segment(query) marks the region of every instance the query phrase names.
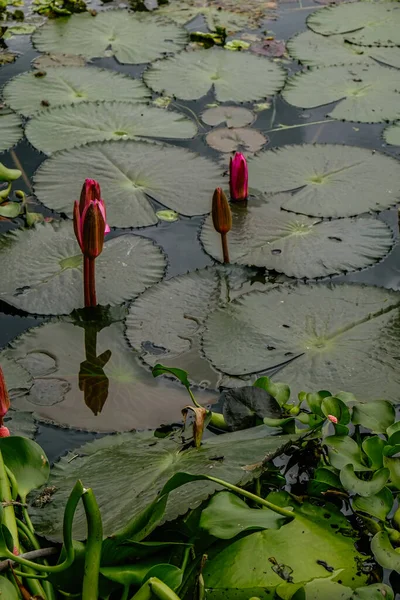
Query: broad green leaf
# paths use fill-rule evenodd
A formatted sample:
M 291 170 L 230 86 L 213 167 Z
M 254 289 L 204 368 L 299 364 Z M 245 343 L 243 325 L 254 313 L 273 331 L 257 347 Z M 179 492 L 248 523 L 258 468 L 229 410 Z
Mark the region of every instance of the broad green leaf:
M 344 219 L 337 221 L 325 221 L 284 211 L 279 208 L 291 202 L 292 196 L 288 194 L 280 194 L 272 199 L 264 197 L 251 198 L 247 207 L 232 205 L 232 227 L 228 234 L 230 262 L 245 265 L 262 267 L 284 273 L 288 276 L 299 278 L 314 278 L 363 268 L 385 256 L 393 245 L 392 231 L 382 221 L 372 218 Z M 206 252 L 219 261 L 223 263 L 223 254 L 220 234 L 215 230 L 211 214 L 204 222 L 200 238 Z
M 208 474 L 237 485 L 244 485 L 258 475 L 263 464 L 274 456 L 296 436 L 271 436 L 267 427 L 261 426 L 244 431 L 224 434 L 204 441 L 199 449 L 179 450 L 178 440 L 155 438 L 152 432 L 131 433 L 104 437 L 74 451 L 75 460 L 71 461 L 71 455 L 62 458 L 53 468 L 48 485 L 57 487 L 51 502 L 41 509 L 32 508 L 32 516 L 37 532 L 60 539 L 62 528 L 62 515 L 71 484 L 79 476 L 85 484 L 93 489 L 102 514 L 104 534 L 108 535 L 121 528 L 152 502 L 157 494 L 173 475 L 183 471 L 194 475 Z M 164 520 L 172 520 L 198 506 L 220 487 L 213 483 L 202 480 L 184 486 L 171 493 Z M 83 510 L 78 510 L 74 523 L 74 539 L 83 539 L 86 535 L 86 524 Z
M 182 570 L 171 564 L 162 564 L 162 558 L 156 558 L 141 561 L 132 565 L 125 565 L 107 566 L 101 567 L 100 572 L 103 576 L 111 580 L 124 586 L 129 586 L 131 585 L 139 587 L 151 576 L 155 576 L 164 581 L 168 585 L 172 583 L 171 589 L 175 589 L 180 583 L 179 579 L 182 580 Z M 157 574 L 152 572 L 157 568 Z
M 30 116 L 49 107 L 63 106 L 90 101 L 106 100 L 110 101 L 145 102 L 149 97 L 149 93 L 141 82 L 119 73 L 94 67 L 51 67 L 46 69 L 45 76 L 38 76 L 37 72 L 31 71 L 20 74 L 7 83 L 3 92 L 4 100 L 15 110 L 26 116 Z M 59 23 L 58 19 L 54 22 Z
M 323 398 L 321 405 L 321 410 L 325 417 L 332 415 L 336 417 L 340 425 L 347 425 L 351 419 L 349 410 L 345 404 L 338 398 L 331 396 L 329 397 Z
M 386 142 L 387 143 L 391 145 L 400 145 L 400 122 L 398 122 L 392 125 L 391 125 L 385 129 L 383 133 L 383 137 Z
M 20 436 L 31 439 L 35 437 L 38 427 L 38 426 L 33 417 L 32 413 L 28 412 L 24 412 L 10 409 L 4 419 L 5 426 L 9 429 L 11 436 Z M 0 360 L 1 363 L 1 357 Z
M 288 385 L 284 383 L 280 382 L 274 382 L 268 377 L 264 376 L 259 378 L 254 382 L 253 386 L 261 388 L 268 392 L 272 396 L 276 399 L 279 405 L 282 406 L 288 402 L 290 398 L 290 389 Z
M 312 13 L 307 20 L 308 27 L 317 33 L 327 35 L 345 33 L 345 39 L 352 43 L 367 46 L 400 46 L 400 14 L 395 2 L 366 3 L 362 2 L 355 2 L 336 6 L 325 7 Z
M 11 402 L 18 396 L 26 394 L 32 386 L 33 381 L 29 372 L 21 365 L 7 356 L 3 351 L 0 355 L 0 365 L 3 371 L 7 389 L 8 390 Z
M 400 117 L 400 109 L 398 105 L 399 97 L 400 72 L 374 65 L 356 65 L 334 66 L 308 71 L 300 72 L 288 80 L 282 94 L 284 98 L 288 103 L 301 108 L 311 108 L 328 104 L 339 101 L 328 115 L 334 119 L 370 123 L 377 123 L 396 119 Z M 353 166 L 358 167 L 355 160 Z M 355 170 L 353 177 L 357 174 Z
M 225 128 L 217 128 L 207 134 L 206 139 L 207 144 L 212 148 L 220 152 L 229 153 L 240 151 L 247 154 L 257 152 L 266 144 L 267 140 L 261 133 L 253 128 L 237 128 L 233 129 Z
M 152 15 L 143 13 L 130 13 L 117 9 L 98 13 L 95 18 L 87 12 L 69 17 L 49 20 L 37 30 L 33 38 L 33 43 L 39 51 L 49 53 L 53 52 L 80 55 L 86 58 L 113 56 L 121 63 L 136 64 L 149 62 L 161 57 L 166 53 L 178 51 L 184 47 L 187 41 L 187 35 L 184 29 L 174 24 L 159 20 Z M 115 89 L 110 86 L 110 91 L 115 93 Z
M 21 138 L 23 134 L 21 118 L 17 115 L 11 112 L 3 111 L 0 115 L 0 152 L 4 152 L 16 144 Z
M 165 374 L 168 375 L 172 375 L 175 377 L 188 389 L 190 388 L 190 383 L 188 377 L 188 373 L 182 369 L 166 367 L 166 366 L 160 364 L 156 364 L 152 370 L 152 374 L 155 378 Z
M 387 428 L 386 433 L 387 436 L 389 440 L 396 434 L 400 431 L 400 421 L 396 421 Z
M 355 590 L 353 595 L 350 600 L 394 600 L 394 594 L 392 589 L 387 585 L 383 583 L 376 583 L 365 587 L 361 587 Z
M 332 397 L 328 391 L 326 396 L 324 392 L 317 392 L 315 393 L 307 393 L 305 398 L 309 408 L 310 408 L 311 412 L 325 419 L 325 415 L 322 410 L 322 401 L 326 398 Z
M 384 455 L 383 460 L 384 467 L 388 468 L 390 472 L 390 479 L 393 485 L 400 491 L 400 457 L 390 457 Z
M 183 571 L 175 565 L 169 564 L 159 564 L 156 565 L 148 571 L 143 582 L 144 583 L 151 578 L 155 577 L 159 579 L 165 583 L 169 588 L 175 591 L 181 585 L 183 577 Z
M 393 406 L 390 402 L 383 400 L 378 400 L 378 401 L 367 403 L 358 403 L 353 407 L 352 422 L 355 425 L 361 425 L 367 429 L 374 433 L 385 433 L 387 428 L 393 424 L 395 419 L 395 410 Z
M 391 588 L 383 583 L 373 584 L 363 587 L 358 588 L 354 591 L 349 587 L 344 586 L 331 580 L 331 578 L 317 579 L 307 584 L 298 592 L 293 596 L 293 600 L 375 600 L 394 600 L 393 592 Z M 286 596 L 281 597 L 286 599 Z
M 22 502 L 25 503 L 27 495 L 33 490 L 38 488 L 46 483 L 48 479 L 50 471 L 49 463 L 45 454 L 41 447 L 35 442 L 23 437 L 12 436 L 0 439 L 0 450 L 2 454 L 5 465 L 11 470 L 16 479 L 18 487 L 18 492 Z
M 321 496 L 323 494 L 328 490 L 335 489 L 342 489 L 342 484 L 341 484 L 339 476 L 330 469 L 326 467 L 320 467 L 315 470 L 313 479 L 308 482 L 308 493 L 311 495 Z
M 371 211 L 378 211 L 391 206 L 396 202 L 392 191 L 400 186 L 400 176 L 397 163 L 393 158 L 362 148 L 351 146 L 318 144 L 289 146 L 263 152 L 249 160 L 249 177 L 253 187 L 263 192 L 273 193 L 301 188 L 293 195 L 287 195 L 281 206 L 284 210 L 320 217 L 347 217 Z M 335 222 L 335 227 L 341 227 L 340 222 Z M 326 223 L 321 223 L 322 228 L 328 227 Z M 319 70 L 310 72 L 311 75 Z
M 367 480 L 363 480 L 356 476 L 354 468 L 352 464 L 346 464 L 340 471 L 340 480 L 344 488 L 348 491 L 366 498 L 376 495 L 383 489 L 387 482 L 390 474 L 389 469 L 383 468 L 373 473 L 371 479 Z
M 238 106 L 219 106 L 210 108 L 203 112 L 201 117 L 204 123 L 213 127 L 217 125 L 226 124 L 226 127 L 231 128 L 244 127 L 252 124 L 255 119 L 255 115 L 248 109 Z
M 244 102 L 261 99 L 277 93 L 283 86 L 285 79 L 285 71 L 279 64 L 245 52 L 233 53 L 227 50 L 214 48 L 207 50 L 201 50 L 184 53 L 155 63 L 145 72 L 144 81 L 152 90 L 187 100 L 197 99 L 204 96 L 213 88 L 217 100 L 221 102 L 231 101 Z
M 0 597 L 6 600 L 19 600 L 19 595 L 15 586 L 3 575 L 0 579 Z
M 386 441 L 378 436 L 372 436 L 363 439 L 362 445 L 362 449 L 371 461 L 371 466 L 373 470 L 381 469 L 383 466 L 383 449 L 386 445 Z
M 371 545 L 371 550 L 376 561 L 384 568 L 400 572 L 400 553 L 395 550 L 391 544 L 388 534 L 384 531 L 380 531 L 372 538 Z
M 0 237 L 0 260 L 7 265 L 7 270 L 0 282 L 0 297 L 19 309 L 38 314 L 68 314 L 73 310 L 84 306 L 83 289 L 83 264 L 81 252 L 75 237 L 71 221 L 39 224 L 32 230 L 14 230 Z M 96 285 L 98 302 L 102 305 L 115 305 L 136 297 L 148 287 L 162 278 L 165 270 L 165 258 L 160 248 L 149 240 L 132 234 L 127 234 L 106 241 L 102 253 L 96 260 Z
M 392 492 L 387 487 L 383 487 L 381 491 L 374 495 L 367 497 L 357 496 L 352 499 L 352 504 L 353 510 L 362 512 L 370 515 L 383 521 L 385 520 L 393 507 L 394 499 Z
M 110 226 L 119 227 L 136 227 L 152 225 L 158 222 L 151 199 L 184 215 L 191 216 L 204 214 L 210 211 L 213 192 L 220 182 L 221 173 L 219 167 L 210 160 L 183 148 L 139 141 L 108 141 L 60 152 L 43 163 L 35 175 L 35 192 L 40 201 L 53 210 L 72 216 L 73 204 L 72 200 L 79 197 L 82 182 L 88 177 L 98 180 L 101 186 L 102 194 L 107 207 L 107 219 Z
M 221 5 L 217 5 L 211 0 L 174 0 L 174 2 L 160 5 L 157 13 L 165 16 L 180 24 L 185 24 L 197 17 L 202 15 L 206 21 L 208 27 L 212 32 L 218 27 L 224 27 L 230 32 L 238 31 L 249 25 L 258 25 L 259 18 L 264 17 L 268 7 L 267 2 L 262 2 L 264 9 L 260 8 L 260 0 L 251 0 L 244 5 L 241 1 L 235 0 L 224 1 L 223 6 L 228 10 L 224 10 Z
M 251 529 L 277 529 L 285 523 L 287 519 L 267 508 L 249 508 L 246 503 L 237 496 L 229 492 L 220 492 L 215 495 L 201 514 L 200 527 L 205 530 L 210 534 L 221 539 L 231 539 L 244 531 Z
M 11 401 L 14 409 L 34 411 L 36 418 L 74 428 L 107 432 L 114 431 L 129 431 L 134 429 L 155 428 L 161 424 L 181 420 L 181 409 L 188 404 L 189 397 L 186 390 L 176 382 L 155 379 L 140 363 L 137 354 L 125 343 L 123 322 L 114 323 L 94 335 L 91 330 L 67 321 L 60 320 L 32 329 L 13 342 L 13 348 L 7 352 L 26 368 L 33 380 L 30 393 Z M 196 399 L 203 404 L 212 403 L 217 397 L 210 392 L 196 391 Z M 99 360 L 103 355 L 107 358 L 106 362 Z
M 392 48 L 360 46 L 348 43 L 343 35 L 325 36 L 320 35 L 309 30 L 296 35 L 287 42 L 287 49 L 290 55 L 303 64 L 312 67 L 316 67 L 331 66 L 349 64 L 353 65 L 358 63 L 367 64 L 372 64 L 376 61 L 399 68 L 400 66 L 400 48 Z
M 21 210 L 21 204 L 17 202 L 8 202 L 6 203 L 0 204 L 0 216 L 12 219 L 17 217 L 20 214 Z
M 362 456 L 360 448 L 354 440 L 347 436 L 327 436 L 323 442 L 326 447 L 327 445 L 329 459 L 332 466 L 340 470 L 350 463 L 351 463 L 355 471 L 367 471 L 371 470 L 362 461 Z
M 143 106 L 126 102 L 107 102 L 95 103 L 91 102 L 53 108 L 41 113 L 30 121 L 26 129 L 26 136 L 33 146 L 45 153 L 50 154 L 57 151 L 77 147 L 90 142 L 98 142 L 110 140 L 122 140 L 142 138 L 163 138 L 176 139 L 193 138 L 198 130 L 192 120 L 180 113 L 148 106 Z M 55 129 L 59 135 L 54 136 Z
M 282 411 L 278 402 L 264 389 L 258 387 L 248 386 L 244 386 L 235 389 L 223 391 L 219 399 L 223 404 L 223 415 L 229 430 L 233 431 L 253 427 L 263 421 L 264 417 L 281 420 L 282 416 Z

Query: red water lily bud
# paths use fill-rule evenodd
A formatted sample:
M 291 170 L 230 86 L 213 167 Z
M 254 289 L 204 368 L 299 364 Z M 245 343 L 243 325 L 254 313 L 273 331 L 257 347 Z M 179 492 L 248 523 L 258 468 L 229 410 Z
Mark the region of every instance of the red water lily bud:
M 245 201 L 248 196 L 248 169 L 246 159 L 242 153 L 235 153 L 234 157 L 230 159 L 230 195 L 232 201 Z
M 2 369 L 0 368 L 0 425 L 3 418 L 9 410 L 10 406 L 10 402 L 8 393 Z
M 84 216 L 82 228 L 82 251 L 85 257 L 92 259 L 97 258 L 102 251 L 103 248 L 105 223 L 99 202 L 95 201 L 90 204 L 85 213 Z
M 101 196 L 101 192 L 99 183 L 93 179 L 86 179 L 83 185 L 81 192 L 79 204 L 79 209 L 81 216 L 85 208 L 92 202 L 96 200 L 100 200 Z
M 0 438 L 8 437 L 10 436 L 10 432 L 8 428 L 6 426 L 2 425 L 1 427 L 0 425 Z
M 221 234 L 225 234 L 229 232 L 232 226 L 232 215 L 228 200 L 226 196 L 221 188 L 216 188 L 213 196 L 212 207 L 212 218 L 215 230 Z
M 81 192 L 80 201 L 74 201 L 73 220 L 75 234 L 80 247 L 83 253 L 85 254 L 85 250 L 83 240 L 83 235 L 84 225 L 88 211 L 91 206 L 96 206 L 96 211 L 100 211 L 103 221 L 103 242 L 104 240 L 104 234 L 109 232 L 110 228 L 106 221 L 106 211 L 104 202 L 101 198 L 101 194 L 100 187 L 97 181 L 90 179 L 86 179 Z

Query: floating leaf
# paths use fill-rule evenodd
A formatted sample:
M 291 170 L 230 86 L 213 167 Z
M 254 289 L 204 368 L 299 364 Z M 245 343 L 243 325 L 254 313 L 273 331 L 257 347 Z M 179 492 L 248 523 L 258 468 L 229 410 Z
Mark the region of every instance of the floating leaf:
M 1 50 L 0 51 L 0 65 L 2 65 L 12 63 L 17 59 L 18 54 L 11 52 L 8 50 L 3 49 Z
M 11 401 L 16 397 L 24 394 L 28 392 L 32 385 L 32 378 L 29 372 L 22 366 L 5 355 L 3 351 L 0 355 L 0 366 L 3 371 L 6 384 Z
M 286 51 L 286 46 L 284 40 L 269 39 L 265 39 L 259 43 L 255 43 L 251 45 L 251 51 L 257 54 L 264 56 L 275 58 L 280 58 L 284 56 Z
M 111 53 L 121 63 L 136 64 L 149 62 L 161 57 L 166 53 L 178 51 L 184 47 L 187 41 L 187 35 L 184 29 L 174 24 L 159 20 L 152 15 L 141 13 L 130 13 L 120 10 L 111 10 L 98 13 L 94 18 L 90 13 L 75 14 L 67 18 L 60 18 L 48 21 L 38 29 L 33 37 L 33 43 L 40 52 L 53 52 L 79 55 L 89 58 L 109 56 L 108 48 L 111 48 Z M 110 85 L 110 92 L 114 92 L 114 100 L 116 88 Z
M 32 439 L 35 437 L 38 427 L 33 417 L 32 413 L 28 412 L 24 412 L 10 409 L 7 414 L 4 420 L 5 424 L 8 428 L 12 436 L 20 436 Z M 1 356 L 0 359 L 1 362 Z
M 374 3 L 354 2 L 337 6 L 323 8 L 312 13 L 307 20 L 308 27 L 317 33 L 327 35 L 345 33 L 346 40 L 352 43 L 367 46 L 400 46 L 400 11 L 395 2 L 386 2 Z
M 353 408 L 352 422 L 356 425 L 361 425 L 375 433 L 386 433 L 387 428 L 395 422 L 395 410 L 392 404 L 384 400 L 379 400 L 379 401 L 368 403 L 357 403 Z
M 299 34 L 290 39 L 287 44 L 287 48 L 291 56 L 303 64 L 308 66 L 315 67 L 330 66 L 361 63 L 364 64 L 373 64 L 374 60 L 395 67 L 400 68 L 400 48 L 366 47 L 348 43 L 343 35 L 327 36 L 322 36 L 311 31 L 307 31 Z
M 221 172 L 214 162 L 186 149 L 159 144 L 135 141 L 112 142 L 94 143 L 83 147 L 57 153 L 43 164 L 35 175 L 35 187 L 36 195 L 42 203 L 56 211 L 72 216 L 73 198 L 79 198 L 82 181 L 88 177 L 98 180 L 101 186 L 102 194 L 107 206 L 107 220 L 111 227 L 139 227 L 155 224 L 158 220 L 149 197 L 169 208 L 187 216 L 200 215 L 210 211 L 213 191 L 220 183 Z
M 222 124 L 226 124 L 226 127 L 233 128 L 244 127 L 253 123 L 255 116 L 251 111 L 245 108 L 237 106 L 219 106 L 207 109 L 202 115 L 203 122 L 210 126 L 214 126 Z
M 0 297 L 19 309 L 38 314 L 68 314 L 73 310 L 83 306 L 83 289 L 82 256 L 74 234 L 71 222 L 38 224 L 33 230 L 15 230 L 0 237 L 0 260 L 7 265 L 7 270 L 0 282 Z M 135 297 L 163 277 L 165 266 L 165 258 L 160 249 L 149 240 L 132 234 L 128 234 L 106 241 L 103 252 L 96 261 L 97 285 L 97 294 L 100 305 L 118 304 Z
M 394 501 L 393 495 L 389 488 L 384 487 L 380 492 L 374 495 L 367 497 L 358 496 L 352 499 L 352 504 L 353 510 L 362 512 L 370 515 L 384 521 L 392 509 Z
M 400 389 L 400 377 L 397 366 L 400 330 L 398 312 L 400 304 L 400 294 L 379 288 L 356 285 L 300 285 L 284 286 L 244 294 L 229 304 L 211 313 L 206 322 L 203 337 L 203 351 L 216 368 L 228 374 L 237 375 L 261 372 L 289 361 L 279 373 L 279 379 L 290 385 L 294 398 L 301 384 L 303 390 L 334 389 L 348 389 L 365 401 L 383 396 L 392 401 L 398 401 Z
M 387 143 L 391 145 L 399 145 L 400 147 L 400 122 L 398 122 L 386 128 L 383 133 L 383 137 L 386 142 Z
M 363 439 L 362 444 L 362 448 L 363 450 L 370 460 L 371 468 L 374 470 L 383 468 L 383 449 L 387 444 L 386 440 L 383 439 L 378 436 L 371 436 Z M 375 404 L 373 401 L 371 404 Z
M 159 220 L 169 222 L 174 222 L 178 220 L 179 220 L 179 215 L 177 212 L 170 210 L 161 210 L 156 212 L 156 215 Z
M 19 116 L 11 112 L 2 112 L 0 115 L 0 152 L 4 152 L 13 146 L 19 141 L 23 134 L 21 120 Z
M 375 472 L 370 480 L 363 480 L 355 475 L 353 464 L 347 464 L 340 470 L 340 480 L 344 488 L 348 491 L 366 498 L 376 495 L 384 488 L 389 478 L 389 469 L 383 468 Z
M 393 485 L 400 491 L 400 457 L 395 457 L 383 456 L 383 461 L 384 467 L 388 468 L 390 472 L 390 478 Z
M 273 193 L 298 189 L 296 193 L 286 199 L 282 204 L 283 209 L 294 212 L 318 217 L 342 217 L 358 215 L 370 211 L 380 211 L 396 204 L 400 188 L 400 174 L 397 160 L 379 153 L 373 153 L 369 150 L 352 146 L 309 144 L 305 145 L 288 146 L 260 153 L 249 160 L 249 177 L 252 187 L 266 193 Z
M 257 130 L 250 128 L 237 128 L 233 129 L 229 128 L 219 128 L 207 134 L 206 138 L 207 144 L 216 150 L 226 153 L 229 153 L 238 151 L 254 153 L 261 149 L 267 141 L 265 137 Z
M 367 471 L 371 470 L 362 461 L 362 453 L 357 443 L 351 438 L 346 435 L 342 436 L 334 435 L 325 438 L 323 443 L 327 446 L 329 459 L 332 466 L 337 469 L 340 470 L 344 469 L 350 462 L 355 471 Z
M 244 265 L 253 265 L 284 273 L 289 276 L 300 278 L 314 278 L 366 267 L 378 260 L 384 258 L 393 245 L 392 232 L 382 221 L 371 218 L 345 219 L 334 221 L 323 221 L 281 210 L 279 206 L 290 204 L 293 200 L 291 195 L 281 194 L 273 198 L 261 197 L 255 199 L 251 197 L 247 206 L 232 205 L 232 227 L 227 237 L 231 262 Z M 206 252 L 219 261 L 223 262 L 222 248 L 220 235 L 215 231 L 211 215 L 205 220 L 201 233 L 201 240 Z
M 33 61 L 33 65 L 35 69 L 41 70 L 46 69 L 50 67 L 76 67 L 85 66 L 86 62 L 84 58 L 79 56 L 73 55 L 69 55 L 61 53 L 52 53 L 50 54 L 40 55 Z
M 263 421 L 264 417 L 272 419 L 282 419 L 282 413 L 279 403 L 265 390 L 256 386 L 247 386 L 222 392 L 220 400 L 223 402 L 223 415 L 229 430 L 233 431 L 253 427 Z
M 0 215 L 1 217 L 5 217 L 11 219 L 15 218 L 20 214 L 21 210 L 21 204 L 17 202 L 8 202 L 6 203 L 0 204 Z
M 400 555 L 391 545 L 388 534 L 384 531 L 379 531 L 373 538 L 371 542 L 371 549 L 378 564 L 384 568 L 400 572 Z
M 289 79 L 282 93 L 283 97 L 288 103 L 301 108 L 312 108 L 340 101 L 328 114 L 331 118 L 341 120 L 370 123 L 377 123 L 396 119 L 400 117 L 400 72 L 389 69 L 376 65 L 361 65 L 334 66 L 308 71 L 300 72 Z
M 108 436 L 79 448 L 76 453 L 80 456 L 71 462 L 71 455 L 62 458 L 52 470 L 49 485 L 54 485 L 57 489 L 49 505 L 32 513 L 37 531 L 49 536 L 62 538 L 62 520 L 65 503 L 71 488 L 71 483 L 79 478 L 93 489 L 102 514 L 104 535 L 108 535 L 121 528 L 132 518 L 140 513 L 154 498 L 171 476 L 180 472 L 195 474 L 208 474 L 240 486 L 254 478 L 254 464 L 270 460 L 291 440 L 290 436 L 269 436 L 267 427 L 262 426 L 241 432 L 229 433 L 204 441 L 199 449 L 180 450 L 176 440 L 155 438 L 152 432 Z M 220 487 L 211 482 L 201 481 L 191 483 L 172 493 L 167 506 L 166 520 L 172 520 L 198 505 Z M 78 509 L 74 524 L 74 539 L 86 538 L 86 524 L 83 509 Z M 225 459 L 217 460 L 221 455 Z
M 221 49 L 212 49 L 181 53 L 175 57 L 154 63 L 145 73 L 144 79 L 148 86 L 156 91 L 187 100 L 200 98 L 208 93 L 213 86 L 217 100 L 223 102 L 229 101 L 244 102 L 261 99 L 278 92 L 283 86 L 285 79 L 285 71 L 281 66 L 271 61 L 245 53 L 234 53 Z

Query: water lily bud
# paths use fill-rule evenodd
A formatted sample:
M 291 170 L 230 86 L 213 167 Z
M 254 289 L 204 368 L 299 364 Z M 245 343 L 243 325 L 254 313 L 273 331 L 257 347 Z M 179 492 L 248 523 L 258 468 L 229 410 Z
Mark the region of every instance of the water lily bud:
M 82 216 L 84 210 L 90 203 L 101 199 L 101 193 L 99 184 L 96 180 L 92 179 L 86 179 L 84 183 L 82 188 L 80 197 L 79 206 L 80 215 Z
M 338 424 L 338 418 L 333 415 L 329 415 L 328 414 L 327 419 L 334 424 Z
M 10 407 L 10 402 L 8 393 L 3 373 L 3 372 L 0 366 L 0 424 L 2 419 L 8 411 Z
M 91 203 L 84 213 L 82 228 L 82 251 L 85 257 L 92 259 L 97 258 L 103 250 L 104 237 L 105 223 L 99 202 L 96 201 Z
M 230 195 L 232 201 L 245 201 L 248 196 L 248 169 L 246 159 L 242 153 L 235 153 L 234 157 L 230 159 Z
M 8 437 L 10 436 L 10 432 L 8 428 L 2 425 L 1 427 L 0 425 L 0 438 Z
M 230 207 L 226 196 L 221 188 L 216 188 L 213 196 L 212 207 L 212 216 L 214 227 L 217 232 L 221 234 L 225 234 L 229 232 L 232 226 L 232 215 Z

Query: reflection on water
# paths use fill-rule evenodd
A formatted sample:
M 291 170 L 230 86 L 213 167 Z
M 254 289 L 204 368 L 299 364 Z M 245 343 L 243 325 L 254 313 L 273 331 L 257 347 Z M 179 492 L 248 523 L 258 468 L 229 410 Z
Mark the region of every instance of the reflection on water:
M 85 360 L 80 365 L 78 380 L 79 380 L 79 388 L 84 394 L 84 399 L 85 403 L 95 416 L 101 412 L 108 396 L 109 388 L 109 380 L 104 371 L 104 367 L 109 361 L 112 354 L 111 350 L 106 350 L 97 357 L 97 337 L 98 329 L 96 324 L 90 323 L 84 327 Z

